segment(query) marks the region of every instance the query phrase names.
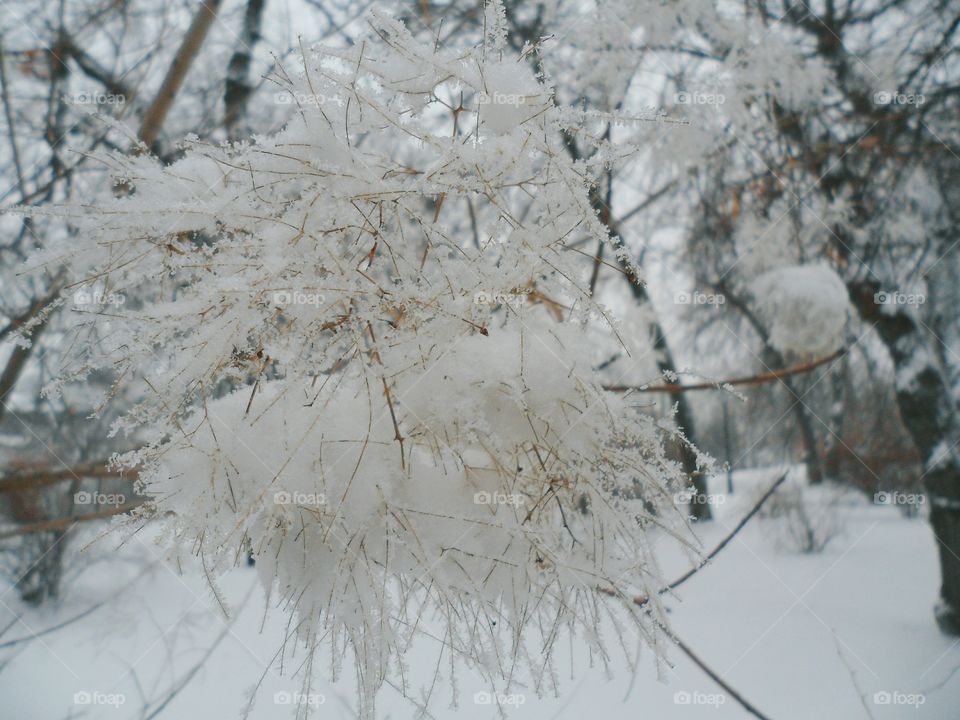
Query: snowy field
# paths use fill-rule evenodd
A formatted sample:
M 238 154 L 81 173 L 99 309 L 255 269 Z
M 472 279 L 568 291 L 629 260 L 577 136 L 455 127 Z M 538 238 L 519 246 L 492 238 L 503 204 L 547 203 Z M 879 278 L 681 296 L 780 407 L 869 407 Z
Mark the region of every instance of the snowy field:
M 960 641 L 941 635 L 932 618 L 938 582 L 935 541 L 923 517 L 906 518 L 896 509 L 848 494 L 833 503 L 841 530 L 819 555 L 788 551 L 771 532 L 776 521 L 755 518 L 714 561 L 667 600 L 675 633 L 726 681 L 773 720 L 904 718 L 947 720 L 960 717 Z M 282 610 L 265 611 L 263 595 L 252 568 L 237 568 L 222 584 L 234 611 L 233 623 L 224 624 L 202 576 L 185 573 L 181 578 L 166 568 L 146 535 L 120 549 L 127 562 L 97 562 L 76 577 L 60 607 L 36 610 L 18 607 L 14 592 L 4 593 L 0 628 L 15 623 L 3 636 L 1 686 L 4 719 L 55 720 L 63 718 L 239 718 L 251 688 L 263 677 L 250 718 L 294 717 L 296 698 L 313 705 L 316 718 L 356 718 L 353 684 L 348 676 L 329 684 L 325 667 L 318 668 L 318 682 L 307 698 L 299 697 L 300 685 L 289 679 L 291 667 L 269 669 L 285 620 Z M 744 718 L 746 712 L 675 648 L 668 653 L 672 666 L 660 665 L 660 681 L 650 651 L 645 649 L 634 674 L 622 656 L 612 656 L 612 678 L 590 661 L 586 647 L 562 643 L 556 693 L 540 698 L 522 688 L 502 699 L 505 716 L 531 719 Z M 716 521 L 698 529 L 705 548 L 712 548 L 751 506 L 757 491 L 776 477 L 772 470 L 737 474 L 734 496 L 721 496 L 726 479 L 714 479 Z M 452 689 L 441 681 L 428 708 L 434 718 L 497 718 L 483 685 L 466 671 L 459 674 L 459 703 L 451 707 Z M 378 718 L 410 718 L 417 709 L 387 687 L 379 697 Z M 664 543 L 666 576 L 675 577 L 687 569 L 684 558 Z M 414 674 L 426 670 L 417 658 L 434 658 L 434 647 L 415 648 L 411 662 Z M 94 558 L 117 543 L 108 537 L 86 551 Z M 105 601 L 80 621 L 45 632 Z M 9 644 L 34 632 L 40 636 L 29 642 Z M 181 690 L 163 706 L 171 687 Z M 320 651 L 317 664 L 330 659 Z

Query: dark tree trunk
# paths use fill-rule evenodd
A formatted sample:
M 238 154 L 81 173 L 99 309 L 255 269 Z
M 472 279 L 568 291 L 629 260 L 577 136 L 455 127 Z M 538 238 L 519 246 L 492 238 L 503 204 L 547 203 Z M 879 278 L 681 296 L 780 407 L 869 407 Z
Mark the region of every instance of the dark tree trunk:
M 684 473 L 690 478 L 696 492 L 691 509 L 691 513 L 698 521 L 709 520 L 712 516 L 708 499 L 707 479 L 699 470 L 695 452 L 685 442 L 680 449 Z M 682 393 L 677 397 L 675 418 L 678 427 L 691 442 L 694 436 L 694 427 L 691 406 Z M 654 329 L 658 338 L 662 338 L 662 343 L 658 343 L 662 359 L 658 362 L 661 372 L 675 372 L 675 367 L 672 357 L 666 344 L 666 339 L 658 323 Z
M 686 442 L 680 446 L 681 461 L 684 472 L 690 480 L 695 490 L 695 495 L 691 504 L 691 514 L 698 521 L 710 520 L 712 515 L 709 503 L 707 480 L 699 470 L 696 454 Z M 666 377 L 673 377 L 676 372 L 676 366 L 663 329 L 659 322 L 654 321 L 652 329 L 655 338 L 654 345 L 657 355 L 658 370 Z M 692 408 L 685 394 L 681 393 L 676 396 L 676 409 L 675 420 L 678 427 L 689 441 L 693 443 L 695 436 Z M 635 276 L 632 268 L 620 260 L 618 255 L 618 261 L 638 305 L 647 305 L 650 301 L 644 284 Z M 614 235 L 619 249 L 625 249 L 619 236 Z M 613 233 L 617 228 L 610 228 Z M 601 213 L 601 218 L 607 217 Z
M 781 381 L 790 394 L 790 400 L 793 404 L 793 410 L 800 430 L 804 448 L 804 463 L 806 467 L 809 484 L 821 484 L 824 477 L 815 429 L 811 418 L 811 414 L 804 402 L 802 393 L 798 392 L 792 378 L 782 378 Z M 775 367 L 785 367 L 782 356 L 776 353 L 776 358 L 772 364 Z
M 63 570 L 64 531 L 30 533 L 24 536 L 16 550 L 16 588 L 25 603 L 37 606 L 49 599 L 57 599 Z M 22 525 L 49 519 L 48 510 L 42 489 L 30 488 L 10 494 L 10 507 L 13 520 Z
M 925 485 L 931 502 L 930 520 L 938 545 L 942 577 L 941 594 L 941 603 L 937 610 L 937 619 L 943 631 L 955 635 L 960 635 L 960 491 L 960 473 L 955 466 L 929 473 L 925 479 Z
M 923 328 L 910 313 L 908 306 L 893 306 L 897 311 L 881 313 L 873 297 L 880 288 L 873 283 L 863 282 L 851 284 L 850 294 L 865 319 L 876 323 L 876 327 L 892 358 L 896 373 L 895 391 L 901 417 L 920 454 L 924 471 L 923 482 L 930 505 L 930 520 L 938 545 L 942 573 L 941 602 L 936 616 L 943 630 L 952 634 L 960 634 L 960 464 L 954 446 L 960 434 L 956 409 L 946 377 L 937 362 L 937 354 L 929 350 Z
M 700 472 L 696 454 L 687 443 L 682 443 L 680 449 L 682 468 L 696 491 L 691 506 L 691 514 L 699 521 L 711 519 L 712 515 L 708 502 L 707 481 Z M 529 44 L 535 44 L 547 34 L 543 22 L 543 7 L 538 7 L 537 15 L 526 25 L 517 23 L 517 14 L 511 10 L 507 16 L 511 26 L 509 41 L 516 51 L 520 52 Z M 597 187 L 592 194 L 591 202 L 600 219 L 606 226 L 619 249 L 625 250 L 617 225 L 612 216 L 612 176 L 608 173 L 606 198 L 602 196 Z M 659 322 L 654 321 L 652 329 L 655 339 L 658 368 L 665 377 L 675 373 L 675 364 L 667 343 L 666 336 Z M 688 441 L 693 442 L 695 437 L 692 410 L 686 397 L 681 393 L 677 398 L 675 420 L 679 429 L 683 432 Z M 638 305 L 651 305 L 645 286 L 618 254 L 617 259 Z M 581 152 L 574 136 L 566 135 L 566 148 L 573 159 L 578 160 L 582 158 Z M 524 53 L 537 73 L 543 72 L 538 53 Z M 597 280 L 594 276 L 591 280 L 591 290 Z M 599 270 L 599 260 L 594 265 L 595 272 Z
M 249 73 L 252 57 L 252 48 L 260 36 L 261 19 L 266 0 L 248 0 L 245 11 L 243 26 L 238 41 L 239 45 L 230 60 L 228 66 L 224 98 L 225 108 L 224 124 L 231 140 L 235 140 L 241 134 L 238 130 L 238 125 L 246 113 L 248 100 L 253 88 L 250 83 Z

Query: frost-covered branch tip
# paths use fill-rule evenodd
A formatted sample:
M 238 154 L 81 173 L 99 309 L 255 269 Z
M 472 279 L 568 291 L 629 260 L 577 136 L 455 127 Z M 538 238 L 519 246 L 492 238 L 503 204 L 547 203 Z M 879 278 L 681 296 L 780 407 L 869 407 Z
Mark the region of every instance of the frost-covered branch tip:
M 416 41 L 398 21 L 375 14 L 370 37 L 348 49 L 319 48 L 283 86 L 296 111 L 283 131 L 247 145 L 215 146 L 189 140 L 181 159 L 166 168 L 148 156 L 102 155 L 123 190 L 92 206 L 60 208 L 80 227 L 79 237 L 32 259 L 38 268 L 69 260 L 74 296 L 127 299 L 73 307 L 73 362 L 62 383 L 102 367 L 142 383 L 143 399 L 115 429 L 146 434 L 148 443 L 123 461 L 137 465 L 156 510 L 170 514 L 168 538 L 173 554 L 199 555 L 211 582 L 251 551 L 265 586 L 293 616 L 297 637 L 311 650 L 321 642 L 353 652 L 366 714 L 380 685 L 388 681 L 408 692 L 403 662 L 411 638 L 426 630 L 444 638 L 440 650 L 502 687 L 521 681 L 513 667 L 526 666 L 534 687 L 552 676 L 552 648 L 563 631 L 584 636 L 603 658 L 609 652 L 595 629 L 607 614 L 652 644 L 666 620 L 656 599 L 642 611 L 596 590 L 616 586 L 654 598 L 661 582 L 648 537 L 653 532 L 685 536 L 685 520 L 672 501 L 687 480 L 665 451 L 666 427 L 599 385 L 588 327 L 618 338 L 616 323 L 588 292 L 582 257 L 564 249 L 585 238 L 611 242 L 590 203 L 590 189 L 606 160 L 572 161 L 563 145 L 571 114 L 553 103 L 552 92 L 507 48 L 498 22 L 480 47 L 439 48 Z

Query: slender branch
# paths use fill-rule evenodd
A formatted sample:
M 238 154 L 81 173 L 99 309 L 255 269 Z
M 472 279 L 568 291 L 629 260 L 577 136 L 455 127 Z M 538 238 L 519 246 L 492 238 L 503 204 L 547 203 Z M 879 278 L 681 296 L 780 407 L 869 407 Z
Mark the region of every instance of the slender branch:
M 60 291 L 57 285 L 47 297 L 36 302 L 25 315 L 13 319 L 0 333 L 0 339 L 4 338 L 8 333 L 23 326 L 32 321 L 36 321 L 31 334 L 32 342 L 28 345 L 16 345 L 8 358 L 6 365 L 0 377 L 0 418 L 1 420 L 9 409 L 7 401 L 17 384 L 36 346 L 39 337 L 46 327 L 50 319 L 50 314 L 44 315 L 44 311 L 48 306 L 51 299 Z
M 154 566 L 147 566 L 124 585 L 110 593 L 110 597 L 106 597 L 93 605 L 63 621 L 35 632 L 23 637 L 16 638 L 0 643 L 0 648 L 5 648 L 28 642 L 46 635 L 50 634 L 79 621 L 103 607 L 110 601 L 115 601 L 119 595 L 127 590 L 140 580 L 144 575 L 152 570 Z
M 151 720 L 159 716 L 162 712 L 194 678 L 227 636 L 232 633 L 232 627 L 235 619 L 224 623 L 224 627 L 211 645 L 194 665 L 180 679 L 175 682 L 162 700 L 145 716 L 143 720 Z M 246 604 L 256 584 L 252 584 L 243 601 L 242 606 Z M 146 709 L 150 707 L 149 703 Z
M 614 224 L 618 228 L 624 223 L 653 204 L 677 186 L 680 181 L 679 177 L 668 182 L 652 193 L 648 195 L 645 199 L 632 209 L 620 217 L 616 219 Z
M 788 472 L 784 472 L 744 516 L 724 539 L 703 559 L 701 563 L 658 591 L 658 594 L 664 594 L 674 589 L 685 582 L 705 566 L 730 543 L 733 539 L 759 511 L 762 507 L 788 477 Z M 723 689 L 725 693 L 739 704 L 749 713 L 761 720 L 771 720 L 747 700 L 724 680 L 669 628 L 656 620 L 658 626 L 683 653 L 718 685 Z M 631 599 L 632 603 L 643 609 L 649 602 L 649 598 L 642 596 L 637 596 Z M 615 590 L 600 588 L 607 595 L 615 596 L 620 595 Z
M 665 633 L 690 660 L 695 664 L 739 704 L 749 713 L 761 720 L 771 720 L 768 716 L 764 714 L 743 697 L 739 692 L 734 689 L 700 658 L 675 634 L 658 622 L 660 627 Z
M 25 311 L 18 316 L 11 318 L 6 326 L 0 330 L 0 341 L 4 340 L 13 332 L 18 330 L 42 313 L 44 309 L 58 297 L 60 292 L 60 287 L 58 283 L 55 283 L 52 289 L 43 297 L 37 300 Z
M 66 517 L 22 525 L 12 530 L 0 532 L 0 540 L 27 534 L 38 532 L 68 529 L 78 523 L 101 519 L 124 513 L 142 505 L 147 501 L 134 501 L 84 515 Z
M 809 372 L 844 355 L 848 351 L 843 348 L 827 356 L 787 368 L 775 370 L 760 374 L 744 377 L 686 385 L 675 383 L 656 385 L 635 386 L 631 385 L 604 385 L 603 389 L 614 392 L 657 392 L 675 394 L 691 391 L 714 389 L 720 389 L 724 386 L 758 385 Z
M 74 43 L 72 38 L 68 35 L 64 37 L 65 49 L 69 55 L 86 75 L 100 83 L 110 93 L 124 96 L 125 100 L 131 101 L 135 93 L 123 80 L 115 77 L 95 59 Z
M 725 538 L 705 557 L 701 563 L 660 590 L 659 595 L 673 590 L 685 582 L 715 557 L 759 511 L 766 502 L 785 481 L 788 476 L 788 472 L 784 472 L 771 486 Z
M 44 629 L 26 636 L 17 638 L 0 643 L 0 648 L 5 648 L 28 642 L 45 635 L 49 634 L 83 619 L 105 605 L 108 599 L 104 599 L 83 611 L 72 616 L 66 620 Z
M 737 524 L 711 552 L 707 554 L 699 564 L 675 580 L 659 589 L 656 594 L 662 595 L 675 589 L 684 583 L 705 566 L 730 543 L 733 539 L 759 511 L 762 507 L 774 493 L 785 481 L 788 476 L 788 472 L 784 472 L 758 500 Z M 649 598 L 641 594 L 630 599 L 631 602 L 641 608 L 646 606 L 649 602 Z M 600 587 L 600 591 L 607 595 L 615 597 L 621 595 L 616 589 Z

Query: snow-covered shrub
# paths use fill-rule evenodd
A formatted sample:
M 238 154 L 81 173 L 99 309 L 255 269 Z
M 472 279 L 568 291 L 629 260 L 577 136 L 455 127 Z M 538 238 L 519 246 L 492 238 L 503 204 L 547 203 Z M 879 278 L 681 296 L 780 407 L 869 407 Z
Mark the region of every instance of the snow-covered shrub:
M 782 353 L 804 355 L 823 355 L 841 348 L 850 308 L 849 299 L 843 280 L 827 265 L 803 265 L 776 268 L 763 273 L 752 281 L 751 286 L 762 319 L 767 326 L 771 345 Z
M 92 207 L 61 208 L 81 229 L 82 242 L 52 248 L 32 261 L 38 266 L 69 261 L 75 285 L 121 294 L 131 300 L 104 313 L 75 314 L 73 365 L 60 382 L 108 367 L 121 379 L 142 377 L 143 400 L 116 429 L 147 428 L 153 442 L 121 461 L 138 465 L 154 511 L 169 514 L 167 540 L 178 563 L 197 555 L 219 601 L 215 580 L 251 548 L 265 586 L 291 614 L 296 637 L 310 650 L 325 642 L 338 660 L 353 654 L 365 715 L 384 681 L 409 691 L 403 658 L 413 638 L 430 622 L 444 629 L 442 653 L 471 666 L 496 686 L 519 682 L 518 663 L 538 679 L 552 673 L 551 649 L 563 632 L 584 637 L 604 657 L 608 651 L 594 628 L 607 614 L 632 624 L 637 636 L 653 643 L 665 618 L 656 598 L 661 582 L 647 536 L 652 531 L 683 537 L 686 521 L 670 500 L 687 482 L 663 449 L 668 427 L 602 388 L 591 369 L 598 359 L 585 330 L 600 327 L 617 338 L 617 325 L 582 282 L 589 265 L 567 247 L 582 238 L 610 240 L 589 199 L 591 183 L 607 166 L 613 150 L 600 142 L 592 160 L 572 162 L 564 146 L 564 132 L 576 132 L 584 113 L 554 106 L 549 89 L 504 44 L 500 18 L 492 12 L 483 46 L 446 49 L 418 43 L 399 22 L 375 14 L 372 36 L 348 49 L 319 49 L 287 88 L 301 109 L 279 134 L 236 147 L 188 142 L 182 159 L 165 168 L 148 156 L 105 155 L 119 188 Z M 652 599 L 641 612 L 627 600 L 634 591 Z
M 760 516 L 770 521 L 763 524 L 764 529 L 777 548 L 784 551 L 811 554 L 823 552 L 830 543 L 843 535 L 846 522 L 846 505 L 852 493 L 851 489 L 830 483 L 825 483 L 813 486 L 790 480 L 776 491 L 761 511 Z

